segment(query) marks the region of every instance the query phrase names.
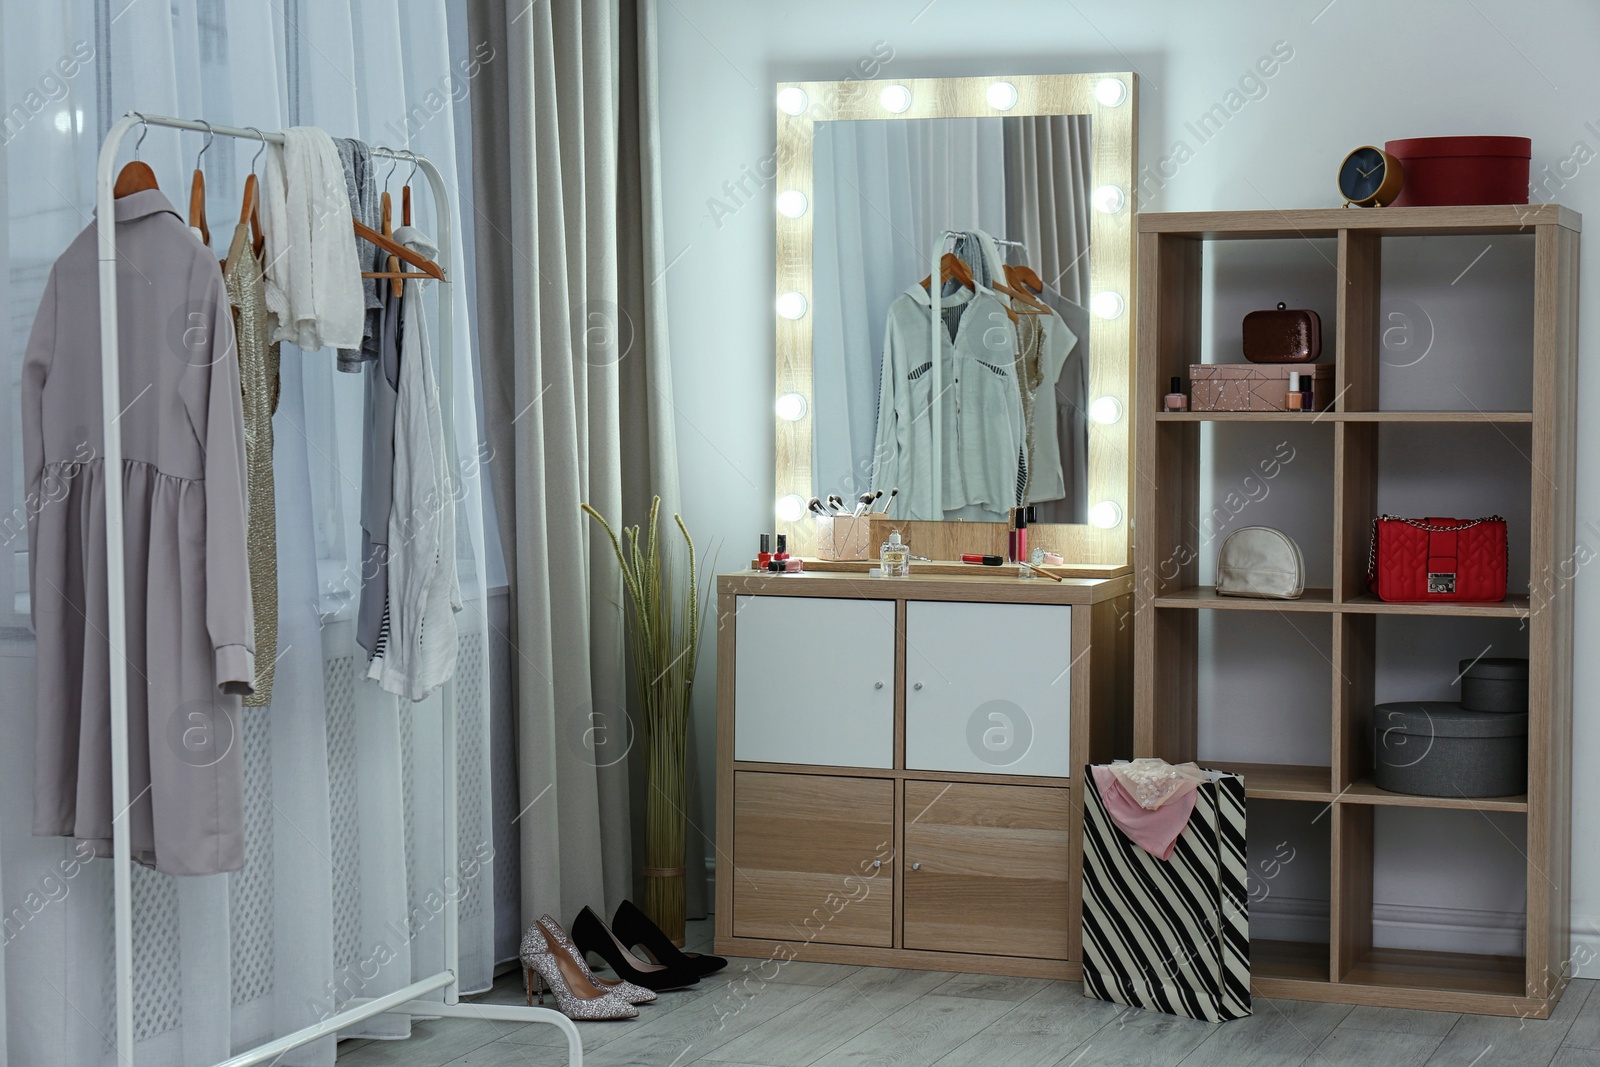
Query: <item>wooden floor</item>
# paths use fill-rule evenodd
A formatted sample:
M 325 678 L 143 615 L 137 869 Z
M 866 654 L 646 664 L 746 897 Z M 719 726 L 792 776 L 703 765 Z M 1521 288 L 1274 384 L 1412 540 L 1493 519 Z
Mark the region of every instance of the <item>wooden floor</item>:
M 1574 981 L 1550 1021 L 1526 1020 L 1256 999 L 1253 1017 L 1214 1026 L 1086 999 L 1077 983 L 801 963 L 776 965 L 740 960 L 688 991 L 667 993 L 627 1023 L 580 1023 L 588 1067 L 809 1067 L 840 1067 L 853 1064 L 961 1067 L 1345 1067 L 1600 1067 L 1600 996 L 1591 996 L 1595 981 Z M 440 1020 L 416 1024 L 411 1041 L 346 1041 L 339 1045 L 339 1067 L 540 1067 L 566 1064 L 564 1046 L 552 1027 Z M 522 1002 L 521 976 L 511 974 L 481 1000 Z M 709 947 L 710 923 L 693 923 L 690 947 Z

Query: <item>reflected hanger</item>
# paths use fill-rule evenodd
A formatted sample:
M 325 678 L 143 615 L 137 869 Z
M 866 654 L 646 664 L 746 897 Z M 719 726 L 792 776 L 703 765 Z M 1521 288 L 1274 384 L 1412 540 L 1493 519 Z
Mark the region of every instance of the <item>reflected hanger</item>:
M 969 267 L 966 263 L 953 253 L 945 252 L 940 262 L 941 286 L 953 280 L 966 288 L 975 290 L 975 283 Z M 930 288 L 931 274 L 919 283 L 923 288 Z
M 941 286 L 953 280 L 969 289 L 976 289 L 975 281 L 967 264 L 952 252 L 945 252 L 941 259 Z M 1004 311 L 1013 323 L 1018 320 L 1018 312 L 1006 306 Z M 924 288 L 928 288 L 931 279 L 931 275 L 920 283 Z M 1005 291 L 1002 286 L 996 291 Z M 1005 295 L 1011 295 L 1008 291 Z
M 1037 276 L 1030 268 L 1024 267 L 1018 268 L 1006 263 L 1002 268 L 1007 284 L 1003 286 L 998 284 L 993 287 L 998 291 L 1003 292 L 1026 306 L 1014 309 L 1020 314 L 1047 315 L 1053 313 L 1051 309 L 1036 298 L 1035 292 L 1042 291 L 1042 284 L 1032 292 L 1024 283 L 1026 276 L 1021 273 L 1025 271 L 1037 281 Z
M 189 225 L 199 230 L 202 242 L 209 246 L 211 240 L 205 212 L 205 179 L 201 164 L 204 155 L 215 139 L 210 123 L 202 119 L 198 121 L 206 127 L 206 139 L 196 158 L 191 185 L 191 191 L 189 209 Z
M 120 172 L 113 189 L 113 198 L 121 198 L 137 192 L 158 188 L 156 177 L 150 166 L 139 159 L 139 150 L 150 127 L 142 114 L 134 112 L 142 123 L 141 132 L 135 146 L 133 160 L 126 164 Z

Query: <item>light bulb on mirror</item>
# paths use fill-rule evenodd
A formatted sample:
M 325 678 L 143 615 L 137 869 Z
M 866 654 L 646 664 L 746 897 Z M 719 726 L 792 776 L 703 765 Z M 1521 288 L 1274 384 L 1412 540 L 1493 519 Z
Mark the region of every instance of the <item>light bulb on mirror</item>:
M 1118 504 L 1109 500 L 1104 500 L 1095 504 L 1090 508 L 1088 516 L 1089 522 L 1097 528 L 1106 529 L 1111 529 L 1119 525 L 1122 519 L 1122 511 Z
M 791 86 L 780 90 L 777 95 L 777 105 L 784 113 L 794 116 L 802 114 L 806 109 L 809 102 L 807 94 L 800 88 Z
M 1127 97 L 1127 85 L 1119 79 L 1113 78 L 1105 78 L 1096 83 L 1094 94 L 1099 103 L 1108 107 L 1115 107 L 1121 105 Z
M 1089 407 L 1090 418 L 1097 423 L 1104 425 L 1112 425 L 1121 420 L 1124 411 L 1122 403 L 1118 398 L 1111 396 L 1101 396 L 1092 401 Z
M 1100 318 L 1110 320 L 1119 317 L 1125 309 L 1125 301 L 1121 295 L 1113 291 L 1108 290 L 1094 294 L 1091 299 L 1091 311 Z
M 803 294 L 795 291 L 790 291 L 782 294 L 777 298 L 776 309 L 779 315 L 786 319 L 795 320 L 802 318 L 805 314 L 807 309 L 807 301 Z
M 778 499 L 775 510 L 778 519 L 785 522 L 798 522 L 806 512 L 806 501 L 797 494 L 788 494 Z
M 1014 84 L 1006 81 L 998 81 L 990 84 L 987 91 L 987 99 L 990 106 L 998 110 L 1010 110 L 1018 103 L 1018 92 Z
M 808 411 L 808 403 L 803 395 L 791 392 L 782 395 L 777 399 L 775 407 L 777 416 L 781 419 L 792 422 L 802 419 Z
M 880 102 L 885 109 L 896 114 L 902 113 L 910 107 L 912 98 L 911 91 L 906 86 L 899 84 L 892 84 L 885 87 L 880 94 Z
M 1096 209 L 1102 213 L 1111 214 L 1120 210 L 1126 202 L 1126 198 L 1123 192 L 1117 185 L 1103 185 L 1096 188 L 1092 194 L 1092 201 Z
M 806 196 L 798 190 L 786 190 L 778 195 L 776 203 L 778 212 L 788 218 L 794 219 L 803 216 L 807 210 L 808 204 Z

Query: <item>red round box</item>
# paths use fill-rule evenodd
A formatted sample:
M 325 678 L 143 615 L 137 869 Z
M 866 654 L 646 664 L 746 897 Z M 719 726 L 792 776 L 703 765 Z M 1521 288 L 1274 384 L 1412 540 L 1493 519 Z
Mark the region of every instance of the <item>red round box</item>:
M 1385 151 L 1401 160 L 1404 171 L 1402 190 L 1392 206 L 1528 204 L 1531 138 L 1503 136 L 1415 137 L 1385 142 Z

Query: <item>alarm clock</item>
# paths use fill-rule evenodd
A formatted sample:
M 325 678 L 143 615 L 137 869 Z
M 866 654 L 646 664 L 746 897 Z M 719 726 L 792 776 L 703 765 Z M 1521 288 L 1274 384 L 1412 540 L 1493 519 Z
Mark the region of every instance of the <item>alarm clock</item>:
M 1404 168 L 1399 159 L 1382 150 L 1372 146 L 1363 146 L 1352 151 L 1342 162 L 1338 175 L 1338 187 L 1348 206 L 1386 206 L 1392 203 L 1400 193 L 1404 179 Z

